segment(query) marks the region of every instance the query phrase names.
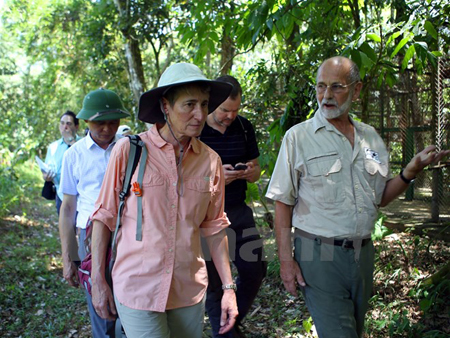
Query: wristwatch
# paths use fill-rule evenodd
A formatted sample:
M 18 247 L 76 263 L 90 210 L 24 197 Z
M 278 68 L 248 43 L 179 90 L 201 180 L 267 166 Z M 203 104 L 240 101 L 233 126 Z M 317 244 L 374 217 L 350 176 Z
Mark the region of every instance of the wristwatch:
M 403 175 L 404 169 L 405 168 L 402 168 L 399 175 L 401 179 L 402 179 L 404 183 L 409 184 L 414 181 L 416 177 L 412 178 L 413 179 L 408 179 Z
M 222 285 L 222 290 L 232 289 L 232 290 L 236 291 L 237 289 L 237 288 L 236 284 L 232 283 L 234 284 L 226 284 Z

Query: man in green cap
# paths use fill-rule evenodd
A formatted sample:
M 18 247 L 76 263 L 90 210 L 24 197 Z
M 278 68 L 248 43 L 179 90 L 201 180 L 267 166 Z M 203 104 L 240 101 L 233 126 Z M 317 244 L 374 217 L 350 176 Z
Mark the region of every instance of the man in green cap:
M 93 90 L 84 98 L 83 107 L 76 117 L 88 123 L 89 130 L 88 135 L 68 149 L 64 155 L 61 174 L 60 191 L 63 195 L 63 201 L 60 212 L 59 225 L 62 249 L 63 269 L 63 275 L 70 285 L 76 287 L 78 286 L 77 263 L 86 257 L 84 242 L 86 235 L 86 225 L 99 193 L 112 149 L 119 138 L 116 134 L 121 118 L 129 117 L 130 113 L 124 108 L 121 100 L 115 92 L 105 89 Z M 108 321 L 99 317 L 92 306 L 91 296 L 85 291 L 92 325 L 92 333 L 94 338 L 105 337 L 114 337 L 114 321 Z M 78 238 L 78 246 L 74 229 L 74 222 L 76 226 Z

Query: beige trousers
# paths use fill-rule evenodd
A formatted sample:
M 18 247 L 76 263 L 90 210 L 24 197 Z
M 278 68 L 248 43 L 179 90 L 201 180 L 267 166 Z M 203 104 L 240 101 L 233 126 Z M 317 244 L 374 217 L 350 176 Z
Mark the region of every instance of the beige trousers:
M 204 299 L 199 303 L 195 305 L 161 312 L 138 310 L 132 309 L 123 305 L 115 298 L 116 307 L 123 327 L 128 338 L 201 338 L 202 336 L 205 307 L 205 301 Z

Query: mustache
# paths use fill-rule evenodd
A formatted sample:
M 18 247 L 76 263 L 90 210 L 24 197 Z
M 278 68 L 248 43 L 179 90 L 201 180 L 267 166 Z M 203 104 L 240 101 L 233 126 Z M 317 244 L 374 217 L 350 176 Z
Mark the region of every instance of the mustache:
M 338 106 L 337 101 L 334 99 L 324 99 L 326 98 L 322 99 L 321 104 L 322 105 L 324 105 L 325 104 Z

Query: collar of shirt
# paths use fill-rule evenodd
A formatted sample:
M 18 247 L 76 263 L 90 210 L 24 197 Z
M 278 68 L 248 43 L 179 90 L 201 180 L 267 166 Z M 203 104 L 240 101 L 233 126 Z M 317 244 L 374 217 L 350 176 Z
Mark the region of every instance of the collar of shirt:
M 160 136 L 157 125 L 156 124 L 150 129 L 150 133 L 149 133 L 151 141 L 159 148 L 161 148 L 167 144 L 169 143 L 166 141 Z M 200 146 L 199 142 L 200 142 L 197 138 L 193 137 L 192 137 L 189 144 L 188 148 L 186 151 L 190 149 L 195 153 L 198 154 L 200 153 Z
M 89 149 L 93 146 L 95 146 L 99 147 L 95 141 L 93 139 L 90 132 L 89 132 L 87 136 L 85 137 L 86 139 L 86 148 Z M 123 138 L 123 136 L 115 134 L 113 141 L 111 142 L 106 150 L 112 148 L 119 139 Z
M 60 138 L 57 142 L 58 142 L 58 146 L 65 144 L 64 140 L 62 139 L 64 138 Z
M 328 131 L 331 131 L 336 130 L 332 124 L 325 118 L 322 115 L 319 110 L 317 110 L 312 120 L 312 121 L 314 128 L 314 132 L 317 132 L 319 129 L 324 128 Z M 349 115 L 350 122 L 353 124 L 358 134 L 363 135 L 364 133 L 364 125 L 359 122 L 355 120 Z
M 70 146 L 66 143 L 65 143 L 63 138 L 59 138 L 61 139 L 57 140 L 58 144 L 58 146 L 62 146 L 64 145 L 68 147 Z
M 57 141 L 59 146 L 65 144 L 63 145 L 67 145 L 68 147 L 67 143 L 64 142 L 64 138 L 62 137 L 58 140 Z M 76 141 L 79 141 L 81 138 L 77 133 L 75 137 Z

